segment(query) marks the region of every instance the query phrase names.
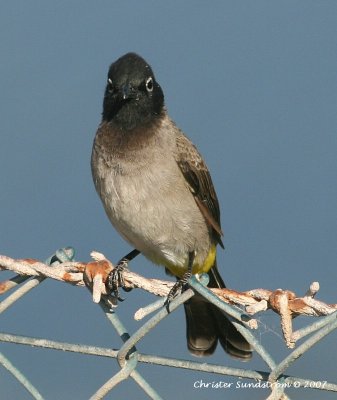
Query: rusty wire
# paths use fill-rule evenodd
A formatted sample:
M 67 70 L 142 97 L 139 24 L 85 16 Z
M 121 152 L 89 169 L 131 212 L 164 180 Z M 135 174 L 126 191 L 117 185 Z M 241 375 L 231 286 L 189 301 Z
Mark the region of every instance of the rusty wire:
M 289 399 L 285 392 L 287 386 L 306 387 L 321 390 L 337 392 L 337 384 L 328 382 L 323 386 L 312 380 L 285 374 L 286 370 L 302 355 L 327 335 L 337 328 L 337 312 L 326 316 L 297 332 L 300 337 L 311 335 L 281 362 L 276 362 L 267 350 L 263 347 L 245 324 L 250 317 L 238 309 L 227 304 L 221 300 L 204 286 L 207 282 L 207 278 L 200 282 L 193 277 L 189 281 L 190 288 L 174 299 L 170 305 L 170 312 L 173 312 L 197 291 L 208 300 L 226 312 L 242 335 L 246 338 L 266 364 L 266 371 L 258 371 L 226 367 L 221 365 L 210 364 L 173 358 L 161 357 L 139 353 L 136 348 L 137 343 L 169 314 L 167 309 L 163 306 L 133 334 L 129 334 L 116 312 L 112 312 L 105 302 L 101 300 L 100 305 L 105 315 L 121 338 L 122 344 L 118 350 L 99 347 L 61 342 L 40 338 L 29 337 L 0 332 L 0 342 L 10 343 L 77 353 L 92 356 L 113 358 L 117 360 L 120 367 L 119 371 L 100 387 L 89 399 L 93 400 L 101 399 L 121 382 L 129 378 L 133 379 L 138 385 L 151 399 L 160 400 L 160 396 L 148 381 L 147 382 L 137 370 L 138 363 L 147 363 L 159 366 L 178 368 L 262 381 L 270 383 L 271 393 L 268 399 Z M 23 277 L 18 275 L 10 280 L 8 284 L 15 291 L 0 303 L 0 314 L 4 312 L 18 300 L 41 283 L 45 278 L 41 276 L 31 278 Z M 0 364 L 31 394 L 32 398 L 40 400 L 44 398 L 38 390 L 4 355 L 0 353 Z M 71 247 L 59 250 L 45 262 L 50 265 L 56 265 L 73 260 L 74 251 Z M 158 301 L 147 307 L 151 309 L 158 309 Z

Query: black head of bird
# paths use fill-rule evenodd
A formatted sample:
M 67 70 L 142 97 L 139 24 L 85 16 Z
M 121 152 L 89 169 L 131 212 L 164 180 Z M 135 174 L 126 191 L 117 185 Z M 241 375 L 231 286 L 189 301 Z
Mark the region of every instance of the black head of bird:
M 103 104 L 103 120 L 114 123 L 118 127 L 123 130 L 131 130 L 136 127 L 144 125 L 150 122 L 160 115 L 163 109 L 164 103 L 164 96 L 161 87 L 157 82 L 151 68 L 144 59 L 134 53 L 127 53 L 112 64 L 109 69 Z

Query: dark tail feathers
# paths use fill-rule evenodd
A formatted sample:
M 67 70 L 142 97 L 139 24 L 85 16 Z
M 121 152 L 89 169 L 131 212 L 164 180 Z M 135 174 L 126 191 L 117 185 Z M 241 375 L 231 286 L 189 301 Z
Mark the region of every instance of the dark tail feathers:
M 222 311 L 212 304 L 206 301 L 202 296 L 196 294 L 184 304 L 187 329 L 186 333 L 187 337 L 187 343 L 189 351 L 193 354 L 200 357 L 210 355 L 215 351 L 218 341 L 226 352 L 230 355 L 243 361 L 247 361 L 251 359 L 252 355 L 252 349 L 249 344 L 228 319 Z M 215 264 L 209 272 L 210 280 L 208 287 L 215 288 L 224 288 L 225 285 L 221 277 Z

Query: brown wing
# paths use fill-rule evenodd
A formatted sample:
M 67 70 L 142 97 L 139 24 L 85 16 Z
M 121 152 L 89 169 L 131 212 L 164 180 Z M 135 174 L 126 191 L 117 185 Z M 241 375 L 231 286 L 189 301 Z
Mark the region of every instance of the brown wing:
M 206 165 L 197 149 L 187 137 L 180 133 L 177 138 L 177 150 L 176 161 L 189 185 L 196 202 L 206 221 L 212 228 L 215 240 L 223 247 L 221 237 L 223 234 L 221 228 L 219 203 L 217 197 L 210 174 Z

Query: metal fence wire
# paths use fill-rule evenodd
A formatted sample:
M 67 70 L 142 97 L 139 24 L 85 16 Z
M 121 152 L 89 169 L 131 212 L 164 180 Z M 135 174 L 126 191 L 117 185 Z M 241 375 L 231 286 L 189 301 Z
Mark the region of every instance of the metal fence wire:
M 21 336 L 8 333 L 0 332 L 0 341 L 10 343 L 77 353 L 95 356 L 113 358 L 117 360 L 120 367 L 119 371 L 114 375 L 89 398 L 92 400 L 102 399 L 121 382 L 127 379 L 132 379 L 151 399 L 158 400 L 162 398 L 156 391 L 152 385 L 144 379 L 137 369 L 138 363 L 148 363 L 154 365 L 191 370 L 266 382 L 271 391 L 268 400 L 290 398 L 285 392 L 288 387 L 300 387 L 319 390 L 337 392 L 337 384 L 333 383 L 316 381 L 286 374 L 286 370 L 302 355 L 331 332 L 337 328 L 337 311 L 322 318 L 301 330 L 300 334 L 304 336 L 311 335 L 280 362 L 276 362 L 270 354 L 245 325 L 242 321 L 251 318 L 240 310 L 222 301 L 204 286 L 207 282 L 207 277 L 203 277 L 199 283 L 193 276 L 188 283 L 190 288 L 175 298 L 170 304 L 170 312 L 173 312 L 197 292 L 221 309 L 227 313 L 240 333 L 245 337 L 266 365 L 266 371 L 258 371 L 247 369 L 230 368 L 225 366 L 157 356 L 139 353 L 136 348 L 137 343 L 165 318 L 169 315 L 166 307 L 162 307 L 134 333 L 129 333 L 123 324 L 116 311 L 112 311 L 102 300 L 99 304 L 105 315 L 122 340 L 122 344 L 118 351 L 107 348 L 74 344 L 40 338 Z M 30 277 L 18 275 L 7 281 L 7 285 L 13 292 L 0 303 L 0 314 L 4 312 L 18 300 L 40 284 L 46 277 Z M 10 360 L 0 353 L 0 364 L 31 394 L 32 398 L 40 400 L 44 398 L 39 391 L 14 365 Z M 46 264 L 53 266 L 73 260 L 74 252 L 73 248 L 65 248 L 59 250 L 47 260 Z M 148 307 L 153 309 L 158 308 L 158 301 Z

